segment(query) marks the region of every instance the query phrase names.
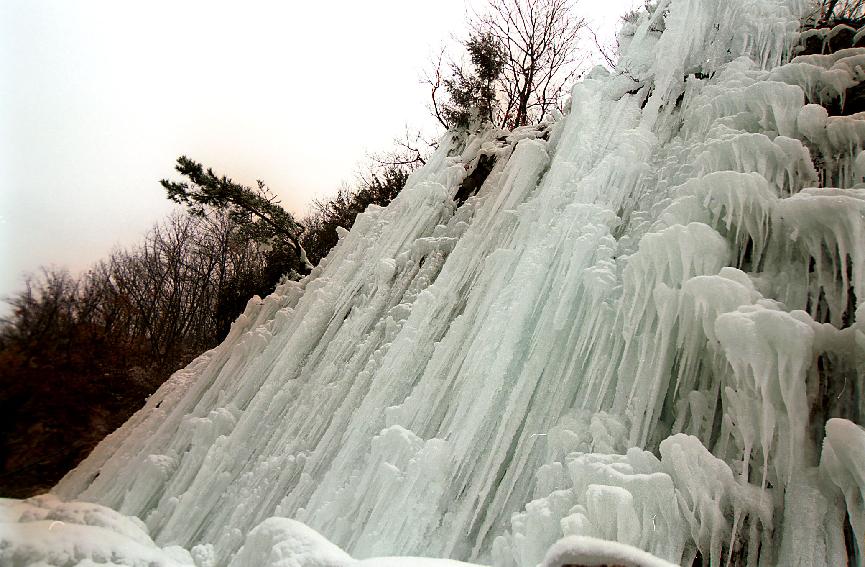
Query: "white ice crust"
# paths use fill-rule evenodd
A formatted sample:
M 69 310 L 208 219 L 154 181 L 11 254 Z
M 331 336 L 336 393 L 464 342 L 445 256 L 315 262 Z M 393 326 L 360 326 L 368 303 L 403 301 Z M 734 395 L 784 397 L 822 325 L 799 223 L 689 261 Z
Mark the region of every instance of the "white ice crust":
M 830 116 L 828 110 L 864 79 L 865 49 L 792 57 L 806 3 L 795 0 L 659 0 L 657 8 L 621 32 L 622 58 L 614 71 L 595 70 L 574 87 L 566 116 L 540 126 L 444 137 L 438 151 L 387 208 L 369 207 L 310 276 L 251 301 L 223 343 L 174 375 L 131 420 L 109 437 L 53 490 L 61 499 L 94 502 L 118 511 L 113 535 L 76 548 L 85 562 L 124 553 L 143 564 L 250 565 L 410 565 L 408 556 L 449 558 L 502 567 L 529 567 L 609 557 L 623 565 L 864 565 L 865 503 L 865 347 L 865 115 Z M 46 521 L 7 511 L 0 554 L 31 553 L 45 564 L 60 565 L 38 541 Z M 453 197 L 484 154 L 496 163 L 477 194 L 458 206 Z M 103 529 L 97 521 L 71 521 L 69 539 L 52 539 L 61 551 Z M 5 501 L 2 510 L 48 505 Z M 62 511 L 93 505 L 55 502 Z

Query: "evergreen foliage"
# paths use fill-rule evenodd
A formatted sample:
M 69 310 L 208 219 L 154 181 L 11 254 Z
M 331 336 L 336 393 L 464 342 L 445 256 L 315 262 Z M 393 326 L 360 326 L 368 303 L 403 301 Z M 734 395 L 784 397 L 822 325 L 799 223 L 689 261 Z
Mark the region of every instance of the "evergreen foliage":
M 504 54 L 500 43 L 495 36 L 489 33 L 479 33 L 471 36 L 465 44 L 472 66 L 468 71 L 456 64 L 452 64 L 452 76 L 443 81 L 450 101 L 444 106 L 442 114 L 450 127 L 469 128 L 472 121 L 485 122 L 493 122 L 499 106 L 496 84 L 504 69 Z
M 575 79 L 583 61 L 578 46 L 585 19 L 575 16 L 574 0 L 487 0 L 487 11 L 473 15 L 468 24 L 470 37 L 462 43 L 473 65 L 469 70 L 452 62 L 447 64 L 444 50 L 424 79 L 431 86 L 431 110 L 439 122 L 447 128 L 467 128 L 475 121 L 509 129 L 540 122 L 552 109 L 561 109 L 564 97 Z
M 274 286 L 283 274 L 289 274 L 293 271 L 299 274 L 308 273 L 310 267 L 299 239 L 303 227 L 297 223 L 291 214 L 281 207 L 278 200 L 261 180 L 257 181 L 257 188 L 251 188 L 235 183 L 225 176 L 217 176 L 211 168 L 204 169 L 201 164 L 182 155 L 177 161 L 176 170 L 190 181 L 175 182 L 164 179 L 160 183 L 166 190 L 169 199 L 186 206 L 192 215 L 204 217 L 215 211 L 224 212 L 238 227 L 239 235 L 251 241 L 270 247 L 269 262 L 271 279 Z
M 208 209 L 225 210 L 233 220 L 239 224 L 248 238 L 265 243 L 274 238 L 293 241 L 301 228 L 290 214 L 280 206 L 279 202 L 262 181 L 258 180 L 256 190 L 235 183 L 225 176 L 217 176 L 210 167 L 205 171 L 202 165 L 184 156 L 180 156 L 177 161 L 176 170 L 182 175 L 188 178 L 189 182 L 174 182 L 164 179 L 160 182 L 167 192 L 169 199 L 187 206 L 192 214 L 199 216 L 206 216 Z

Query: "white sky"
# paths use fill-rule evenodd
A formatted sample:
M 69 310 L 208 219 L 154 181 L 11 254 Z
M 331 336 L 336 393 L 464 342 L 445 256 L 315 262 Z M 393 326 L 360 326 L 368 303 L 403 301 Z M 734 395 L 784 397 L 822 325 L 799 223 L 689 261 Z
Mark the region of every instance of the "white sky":
M 281 198 L 283 206 L 302 217 L 311 198 L 329 196 L 343 180 L 349 181 L 367 151 L 386 150 L 407 125 L 432 125 L 426 111 L 428 91 L 419 81 L 423 67 L 448 35 L 464 31 L 466 0 L 381 0 L 332 2 L 266 1 L 229 2 L 206 0 L 127 2 L 112 0 L 0 0 L 0 297 L 18 289 L 24 272 L 56 264 L 79 270 L 109 253 L 113 246 L 133 243 L 171 208 L 157 180 L 173 176 L 174 159 L 183 153 L 246 185 L 262 178 Z M 606 37 L 611 37 L 616 18 L 637 0 L 579 0 L 579 11 Z

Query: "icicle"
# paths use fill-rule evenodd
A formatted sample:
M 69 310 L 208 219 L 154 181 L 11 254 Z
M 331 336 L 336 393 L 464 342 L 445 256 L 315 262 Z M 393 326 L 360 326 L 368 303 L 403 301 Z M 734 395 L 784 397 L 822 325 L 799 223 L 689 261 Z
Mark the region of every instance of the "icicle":
M 439 149 L 387 208 L 369 207 L 310 276 L 250 302 L 224 343 L 173 376 L 129 422 L 107 439 L 55 488 L 62 497 L 97 501 L 143 519 L 153 538 L 135 520 L 110 516 L 111 530 L 140 543 L 140 558 L 189 565 L 330 561 L 335 565 L 375 565 L 350 557 L 394 554 L 451 557 L 510 567 L 554 564 L 573 543 L 616 551 L 626 543 L 667 561 L 772 565 L 803 557 L 815 565 L 836 565 L 845 553 L 837 530 L 846 512 L 860 541 L 863 529 L 861 429 L 850 421 L 829 419 L 819 469 L 816 444 L 828 416 L 862 419 L 865 270 L 865 133 L 863 116 L 835 116 L 808 101 L 839 101 L 848 88 L 865 80 L 861 51 L 798 58 L 787 66 L 805 0 L 664 0 L 622 34 L 624 54 L 616 71 L 594 71 L 573 87 L 568 111 L 557 123 L 443 138 Z M 51 536 L 42 516 L 76 509 L 42 501 L 24 505 L 0 501 L 0 514 L 17 527 L 33 519 L 26 533 Z M 456 195 L 483 155 L 496 157 L 492 170 L 471 195 Z M 0 541 L 0 561 L 35 539 Z
M 865 565 L 865 501 L 865 430 L 850 421 L 838 418 L 829 420 L 826 424 L 826 433 L 820 465 L 821 470 L 841 491 L 845 500 L 847 513 L 854 535 L 857 565 Z

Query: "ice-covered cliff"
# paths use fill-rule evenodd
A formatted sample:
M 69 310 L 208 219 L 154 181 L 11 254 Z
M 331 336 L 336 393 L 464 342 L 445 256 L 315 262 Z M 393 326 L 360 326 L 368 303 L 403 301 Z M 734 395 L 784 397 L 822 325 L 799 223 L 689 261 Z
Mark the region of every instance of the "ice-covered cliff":
M 569 113 L 552 123 L 507 133 L 488 131 L 463 139 L 449 138 L 388 208 L 367 210 L 312 275 L 251 303 L 224 343 L 172 377 L 127 424 L 108 438 L 54 489 L 59 497 L 99 503 L 142 520 L 157 545 L 186 547 L 199 565 L 247 564 L 255 549 L 279 546 L 279 516 L 301 521 L 355 557 L 422 555 L 492 563 L 499 567 L 538 565 L 553 543 L 566 536 L 588 536 L 632 545 L 678 565 L 861 565 L 865 532 L 865 410 L 865 248 L 865 115 L 845 113 L 845 95 L 865 81 L 865 47 L 792 58 L 806 4 L 795 0 L 662 0 L 656 10 L 622 33 L 623 56 L 616 72 L 594 71 L 573 88 Z M 6 502 L 6 527 L 52 518 L 23 504 Z M 26 537 L 12 535 L 0 552 L 23 548 Z M 45 498 L 39 510 L 62 505 Z

